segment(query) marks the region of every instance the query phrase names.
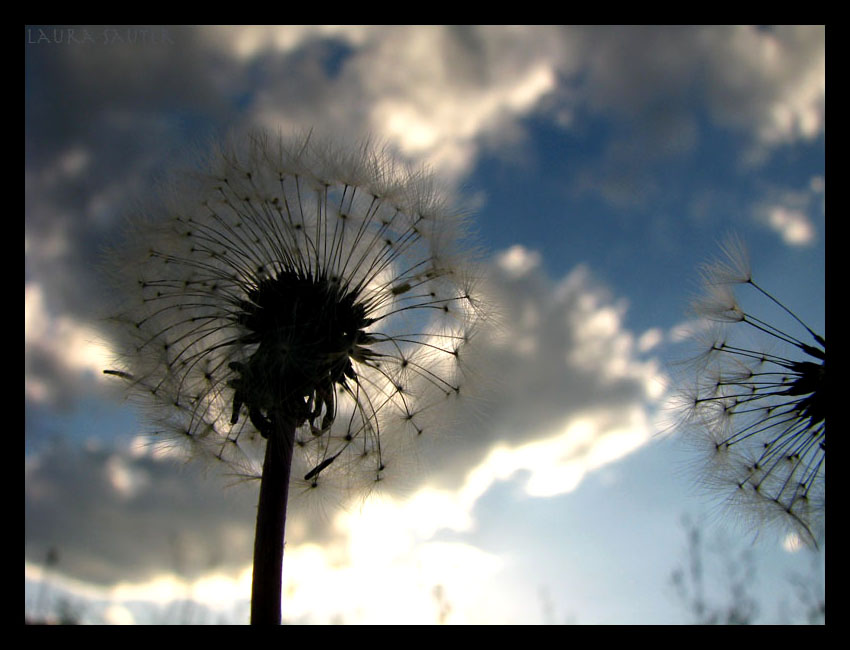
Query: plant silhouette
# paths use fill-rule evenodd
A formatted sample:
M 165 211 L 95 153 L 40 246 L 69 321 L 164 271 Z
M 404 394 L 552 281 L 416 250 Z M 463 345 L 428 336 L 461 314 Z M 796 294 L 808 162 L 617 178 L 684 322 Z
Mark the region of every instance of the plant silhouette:
M 469 353 L 484 312 L 463 215 L 453 208 L 431 174 L 402 165 L 387 152 L 368 143 L 345 147 L 310 135 L 287 138 L 258 132 L 216 148 L 198 172 L 179 175 L 132 219 L 126 244 L 110 254 L 109 270 L 124 300 L 111 319 L 118 360 L 107 372 L 122 380 L 129 394 L 144 405 L 158 435 L 225 464 L 239 475 L 255 475 L 262 464 L 255 543 L 251 622 L 280 623 L 281 573 L 287 505 L 292 490 L 300 495 L 328 488 L 363 493 L 401 467 L 410 445 L 438 426 L 446 402 L 462 398 L 469 389 Z
M 726 257 L 703 268 L 704 292 L 694 303 L 694 312 L 704 320 L 695 337 L 701 353 L 691 362 L 696 370 L 694 384 L 681 392 L 681 410 L 685 435 L 707 455 L 701 475 L 707 486 L 721 491 L 734 516 L 746 518 L 757 529 L 775 524 L 797 536 L 803 542 L 815 546 L 823 531 L 825 502 L 826 374 L 826 338 L 812 330 L 795 314 L 754 280 L 746 251 L 741 241 L 731 236 L 723 248 Z M 762 299 L 759 311 L 743 306 L 732 289 L 735 284 L 751 291 L 750 300 Z M 789 327 L 777 322 L 781 316 L 789 320 Z M 771 307 L 777 318 L 764 315 Z M 792 334 L 792 326 L 803 334 Z

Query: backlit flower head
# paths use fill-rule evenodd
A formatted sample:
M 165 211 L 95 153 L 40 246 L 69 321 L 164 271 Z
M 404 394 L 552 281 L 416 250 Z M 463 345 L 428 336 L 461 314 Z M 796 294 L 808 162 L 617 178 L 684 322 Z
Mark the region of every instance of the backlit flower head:
M 251 470 L 276 419 L 288 418 L 296 428 L 291 480 L 302 488 L 315 488 L 332 478 L 352 488 L 382 479 L 410 441 L 430 431 L 446 404 L 467 392 L 466 358 L 483 312 L 462 215 L 451 209 L 431 175 L 402 166 L 384 151 L 366 144 L 347 149 L 311 136 L 289 138 L 259 133 L 214 151 L 202 172 L 175 177 L 168 191 L 133 222 L 128 244 L 112 255 L 111 269 L 126 302 L 114 320 L 121 369 L 110 372 L 124 378 L 130 393 L 150 408 L 160 433 L 247 472 Z
M 695 362 L 697 370 L 696 382 L 682 395 L 687 432 L 709 455 L 702 471 L 705 483 L 720 490 L 736 515 L 748 518 L 756 527 L 776 523 L 789 527 L 805 541 L 815 544 L 823 529 L 825 499 L 826 363 L 825 340 L 753 280 L 743 245 L 733 238 L 724 247 L 726 258 L 703 268 L 705 292 L 694 304 L 694 311 L 706 324 L 697 337 L 703 351 Z M 752 291 L 751 300 L 761 299 L 764 309 L 775 308 L 777 318 L 785 317 L 789 326 L 772 324 L 738 301 L 734 291 L 735 283 Z

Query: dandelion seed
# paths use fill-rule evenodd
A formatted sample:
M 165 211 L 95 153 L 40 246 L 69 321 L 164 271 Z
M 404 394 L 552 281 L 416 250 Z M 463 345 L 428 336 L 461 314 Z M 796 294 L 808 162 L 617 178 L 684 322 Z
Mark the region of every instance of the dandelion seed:
M 705 295 L 694 303 L 694 311 L 710 325 L 701 332 L 702 353 L 695 364 L 698 370 L 696 387 L 681 397 L 689 436 L 702 445 L 710 457 L 703 474 L 707 485 L 722 490 L 736 515 L 747 517 L 755 527 L 779 523 L 814 545 L 823 529 L 825 500 L 826 364 L 825 340 L 753 279 L 743 244 L 734 238 L 724 246 L 725 259 L 703 268 Z M 795 327 L 804 331 L 806 341 L 754 315 L 739 303 L 732 288 L 735 283 L 751 290 L 791 319 Z M 737 335 L 755 335 L 761 342 L 754 346 Z
M 470 345 L 484 312 L 463 230 L 463 218 L 450 210 L 428 173 L 406 169 L 384 152 L 367 145 L 348 150 L 310 136 L 290 139 L 255 133 L 240 144 L 217 149 L 202 172 L 178 178 L 168 192 L 135 224 L 127 245 L 112 256 L 110 269 L 126 301 L 114 319 L 121 368 L 106 372 L 124 380 L 128 390 L 149 408 L 159 430 L 242 473 L 262 456 L 263 466 L 256 536 L 252 622 L 280 622 L 280 580 L 285 516 L 290 484 L 315 489 L 330 481 L 357 490 L 360 480 L 373 484 L 387 472 L 387 457 L 401 454 L 408 437 L 416 437 L 447 397 L 457 395 L 468 379 L 461 350 Z

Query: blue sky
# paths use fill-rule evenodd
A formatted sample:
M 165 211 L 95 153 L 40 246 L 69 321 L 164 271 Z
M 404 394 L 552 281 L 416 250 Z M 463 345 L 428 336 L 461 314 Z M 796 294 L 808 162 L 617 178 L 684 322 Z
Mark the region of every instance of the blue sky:
M 434 623 L 497 623 L 681 623 L 690 620 L 668 577 L 686 562 L 683 515 L 703 523 L 719 604 L 724 600 L 724 561 L 742 549 L 753 553 L 759 573 L 750 590 L 761 604 L 760 622 L 800 619 L 788 573 L 813 574 L 807 551 L 789 552 L 781 536 L 749 533 L 714 514 L 717 502 L 696 490 L 693 460 L 669 429 L 668 399 L 676 388 L 676 360 L 688 355 L 677 336 L 698 286 L 700 264 L 716 257 L 725 234 L 734 229 L 748 245 L 756 278 L 823 333 L 825 293 L 825 39 L 823 27 L 303 27 L 107 28 L 28 27 L 26 31 L 25 402 L 25 606 L 42 614 L 67 597 L 89 622 L 244 622 L 247 616 L 256 487 L 228 487 L 221 478 L 139 443 L 146 425 L 99 371 L 109 365 L 109 342 L 98 326 L 110 303 L 96 264 L 101 249 L 117 240 L 127 211 L 199 145 L 228 131 L 256 127 L 382 139 L 408 161 L 426 164 L 472 208 L 486 276 L 497 289 L 504 326 L 485 346 L 494 376 L 482 389 L 481 407 L 422 454 L 432 470 L 406 491 L 360 507 L 292 515 L 288 529 L 283 620 L 307 623 Z M 44 559 L 49 548 L 58 548 L 59 561 L 45 572 Z M 822 579 L 822 551 L 813 573 Z

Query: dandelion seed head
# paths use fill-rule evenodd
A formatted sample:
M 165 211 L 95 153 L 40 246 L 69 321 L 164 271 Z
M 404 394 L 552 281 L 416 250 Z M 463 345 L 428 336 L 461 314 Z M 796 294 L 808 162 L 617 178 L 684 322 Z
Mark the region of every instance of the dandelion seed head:
M 720 493 L 733 516 L 759 529 L 776 525 L 814 544 L 822 533 L 824 521 L 826 355 L 825 340 L 753 280 L 742 243 L 734 238 L 724 249 L 728 259 L 703 271 L 706 292 L 693 307 L 708 323 L 694 338 L 701 350 L 691 365 L 695 372 L 692 388 L 682 390 L 680 401 L 680 428 L 702 453 L 701 484 Z M 769 323 L 747 310 L 734 294 L 732 283 L 738 283 L 781 308 L 790 324 Z
M 411 442 L 431 428 L 431 417 L 445 398 L 456 397 L 472 376 L 468 359 L 475 332 L 487 315 L 487 301 L 476 280 L 474 251 L 469 248 L 463 215 L 454 210 L 429 173 L 402 165 L 385 150 L 367 143 L 346 148 L 310 135 L 289 138 L 258 132 L 216 148 L 197 172 L 175 175 L 168 186 L 133 219 L 127 243 L 111 255 L 110 272 L 126 301 L 111 320 L 121 369 L 129 394 L 144 405 L 161 436 L 218 461 L 240 474 L 252 474 L 274 419 L 284 413 L 297 426 L 291 476 L 297 492 L 313 492 L 331 484 L 346 489 L 379 482 L 403 467 Z

